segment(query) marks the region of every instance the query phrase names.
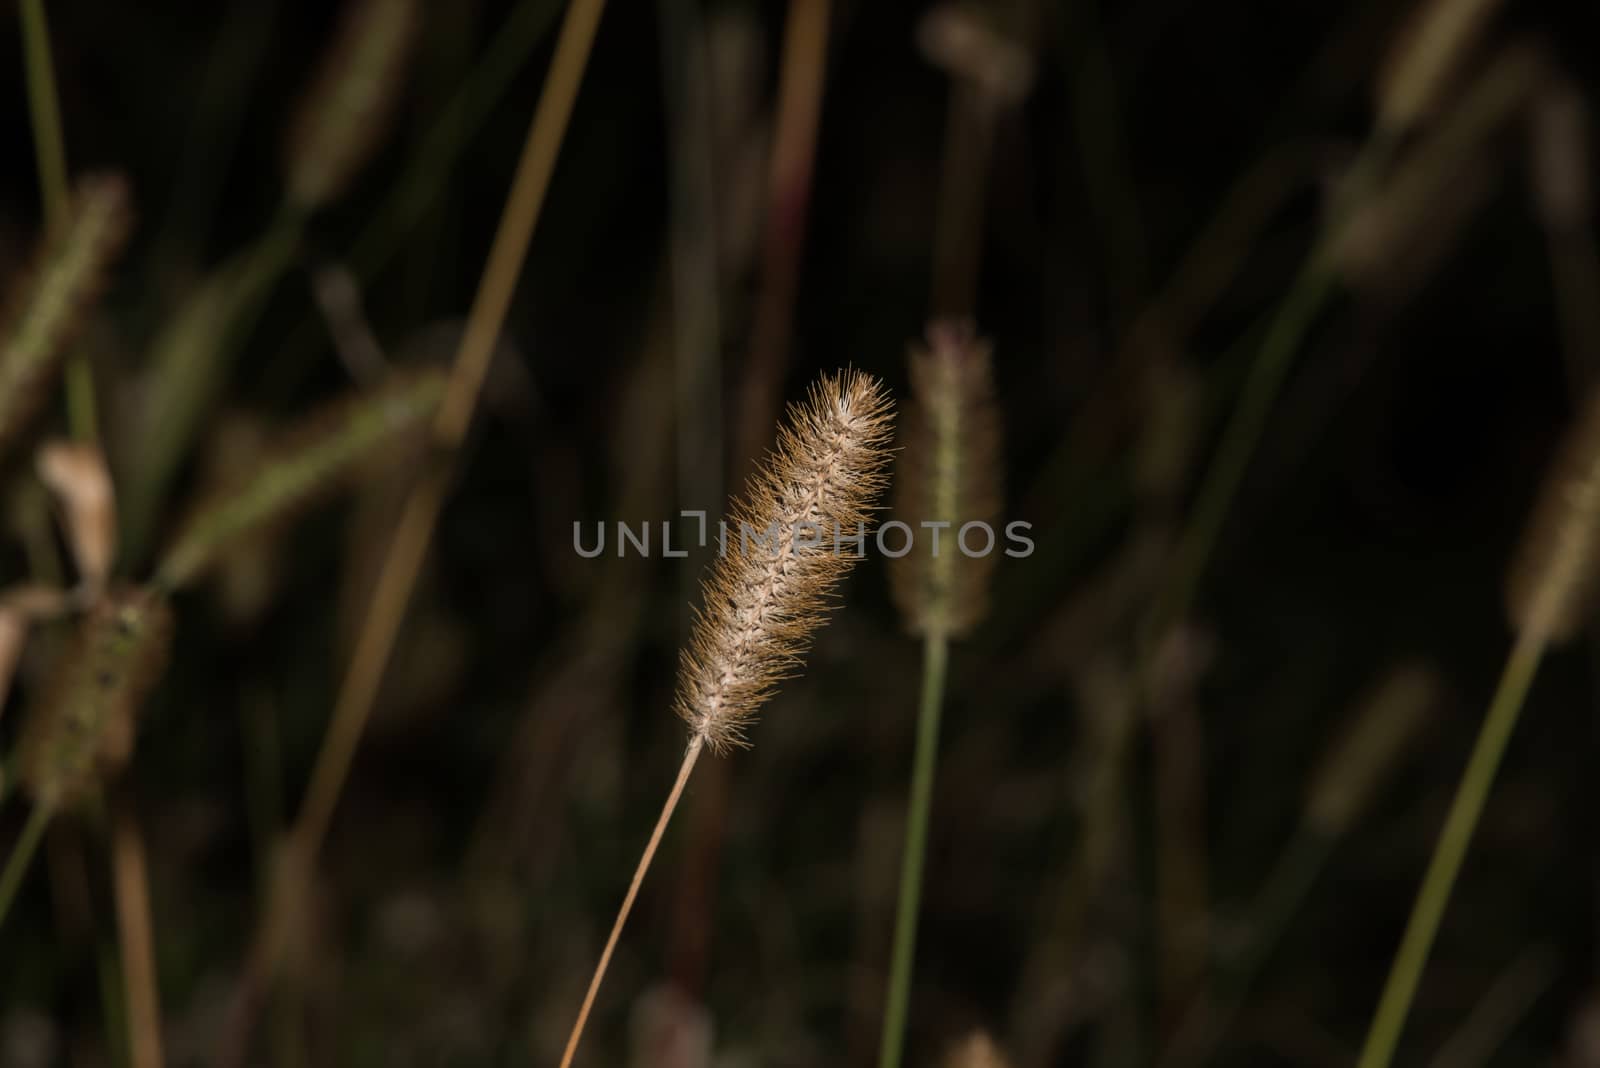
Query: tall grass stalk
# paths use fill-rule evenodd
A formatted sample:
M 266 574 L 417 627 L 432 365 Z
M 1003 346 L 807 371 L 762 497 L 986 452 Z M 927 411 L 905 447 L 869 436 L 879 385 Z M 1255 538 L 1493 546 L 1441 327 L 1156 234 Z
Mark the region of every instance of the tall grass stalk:
M 901 1062 L 914 966 L 917 925 L 937 757 L 940 718 L 946 681 L 948 640 L 942 633 L 929 633 L 923 641 L 923 667 L 914 760 L 897 905 L 896 921 L 879 1059 L 880 1068 L 897 1068 Z
M 464 440 L 540 214 L 604 7 L 604 0 L 573 0 L 567 12 L 451 371 L 450 379 L 431 433 L 440 455 L 428 464 L 408 494 L 387 549 L 300 810 L 290 830 L 287 847 L 295 871 L 308 872 L 324 840 L 374 702 L 443 504 L 451 473 L 447 460 Z M 294 885 L 270 896 L 216 1060 L 222 1065 L 241 1064 L 261 989 L 277 970 L 286 918 L 298 911 L 304 887 Z
M 465 437 L 530 244 L 602 13 L 605 0 L 575 0 L 569 8 L 480 285 L 469 315 L 434 428 L 434 439 L 442 449 L 453 452 Z M 442 505 L 448 477 L 446 465 L 434 464 L 412 490 L 391 543 L 293 834 L 306 860 L 319 849 L 373 702 Z
M 20 7 L 27 92 L 35 149 L 35 155 L 47 227 L 53 236 L 60 234 L 66 225 L 70 200 L 64 142 L 47 17 L 41 0 L 21 0 Z M 76 353 L 68 362 L 66 370 L 67 412 L 72 436 L 81 440 L 94 440 L 97 433 L 96 402 L 91 368 L 85 356 Z
M 994 395 L 991 346 L 976 335 L 970 322 L 943 320 L 928 325 L 926 346 L 913 346 L 908 360 L 914 400 L 906 409 L 903 451 L 897 464 L 894 511 L 898 520 L 914 528 L 942 525 L 947 536 L 942 547 L 933 539 L 890 562 L 891 592 L 907 629 L 922 639 L 924 663 L 889 981 L 880 1047 L 880 1068 L 899 1068 L 913 980 L 916 937 L 937 756 L 949 640 L 968 634 L 987 614 L 994 553 L 969 557 L 959 539 L 969 523 L 985 524 L 992 530 L 1000 514 L 1001 472 L 1000 418 Z
M 1386 1068 L 1393 1060 L 1398 1041 L 1447 904 L 1499 766 L 1547 644 L 1547 636 L 1540 628 L 1528 627 L 1520 633 L 1508 659 L 1448 813 L 1447 818 L 1421 886 L 1358 1061 L 1358 1068 Z
M 123 980 L 131 1068 L 161 1068 L 163 1062 L 160 1006 L 145 852 L 142 835 L 129 797 L 123 796 L 112 815 L 112 873 Z
M 1551 465 L 1505 583 L 1507 610 L 1517 635 L 1434 850 L 1364 1044 L 1358 1068 L 1386 1068 L 1390 1064 L 1434 940 L 1482 810 L 1544 652 L 1550 643 L 1573 637 L 1592 615 L 1600 585 L 1600 554 L 1594 545 L 1600 525 L 1600 392 L 1594 392 Z

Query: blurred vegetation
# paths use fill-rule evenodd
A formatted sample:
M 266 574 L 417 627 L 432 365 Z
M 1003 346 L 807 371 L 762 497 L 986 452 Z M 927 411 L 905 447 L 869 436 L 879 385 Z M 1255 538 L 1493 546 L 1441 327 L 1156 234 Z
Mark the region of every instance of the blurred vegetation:
M 357 99 L 349 137 L 305 137 L 300 109 L 333 114 L 313 84 L 339 32 L 342 5 L 49 2 L 46 9 L 68 176 L 122 174 L 134 209 L 130 240 L 61 352 L 88 369 L 122 547 L 110 589 L 85 571 L 74 497 L 36 470 L 35 447 L 69 433 L 67 370 L 0 461 L 0 640 L 20 655 L 1 723 L 0 857 L 25 835 L 30 809 L 16 754 L 106 598 L 151 575 L 198 506 L 293 498 L 294 514 L 247 515 L 172 584 L 169 664 L 139 713 L 137 745 L 88 802 L 55 816 L 0 931 L 0 1066 L 134 1064 L 119 917 L 131 814 L 142 837 L 165 1063 L 213 1064 L 238 1031 L 250 955 L 278 879 L 306 882 L 243 1046 L 249 1064 L 552 1064 L 685 741 L 669 702 L 707 553 L 579 557 L 572 529 L 720 511 L 781 411 L 821 371 L 852 364 L 907 394 L 906 349 L 933 316 L 971 317 L 991 343 L 1005 448 L 1004 518 L 1032 523 L 1033 555 L 998 561 L 988 619 L 951 648 L 905 1063 L 930 1066 L 983 1029 L 1017 1066 L 1180 1064 L 1198 1012 L 1218 1025 L 1201 1044 L 1210 1064 L 1352 1064 L 1508 645 L 1504 576 L 1546 462 L 1600 369 L 1600 269 L 1590 202 L 1600 8 L 1525 0 L 1489 5 L 1417 108 L 1393 104 L 1399 73 L 1432 62 L 1414 27 L 1457 0 L 1299 4 L 989 0 L 961 7 L 827 0 L 612 5 L 604 14 L 543 212 L 419 582 L 327 840 L 312 866 L 286 865 L 280 841 L 298 812 L 403 497 L 434 455 L 354 417 L 405 367 L 427 382 L 454 357 L 561 24 L 559 0 L 428 3 L 375 112 Z M 703 761 L 622 940 L 578 1062 L 680 1067 L 870 1065 L 878 1048 L 918 694 L 919 648 L 894 613 L 882 559 L 866 560 L 799 676 L 763 712 L 750 752 Z M 1595 787 L 1599 644 L 1582 635 L 1546 657 L 1443 922 L 1396 1063 L 1600 1066 L 1600 787 Z M 18 56 L 0 98 L 0 274 L 7 297 L 24 293 L 46 220 L 16 4 L 0 20 L 0 53 Z M 346 181 L 291 179 L 296 143 L 328 156 L 369 147 Z M 1396 685 L 1429 707 L 1402 731 L 1357 726 Z M 318 441 L 340 469 L 312 494 L 283 457 Z M 326 449 L 342 419 L 366 436 Z

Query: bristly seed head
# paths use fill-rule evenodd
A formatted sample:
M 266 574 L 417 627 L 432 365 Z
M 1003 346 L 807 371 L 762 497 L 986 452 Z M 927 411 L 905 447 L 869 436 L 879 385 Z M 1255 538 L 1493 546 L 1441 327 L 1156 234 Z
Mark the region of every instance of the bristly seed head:
M 892 403 L 878 380 L 857 371 L 823 377 L 803 403 L 792 406 L 775 450 L 749 479 L 743 496 L 733 502 L 721 554 L 704 582 L 704 604 L 697 612 L 692 640 L 682 653 L 675 710 L 715 752 L 745 744 L 744 732 L 759 707 L 772 696 L 778 682 L 796 672 L 816 630 L 824 623 L 830 594 L 861 553 L 854 536 L 866 525 L 885 486 L 892 429 Z
M 91 607 L 74 640 L 59 661 L 38 702 L 31 707 L 19 741 L 21 783 L 36 804 L 55 809 L 70 807 L 90 796 L 121 769 L 132 752 L 138 710 L 165 670 L 173 619 L 166 599 L 154 590 L 129 587 L 109 590 Z
M 935 322 L 928 327 L 926 347 L 912 347 L 909 360 L 913 402 L 906 408 L 904 446 L 896 465 L 894 515 L 914 532 L 909 552 L 890 561 L 891 590 L 908 628 L 915 634 L 954 637 L 969 631 L 987 612 L 989 582 L 995 560 L 994 545 L 969 556 L 957 541 L 963 524 L 985 522 L 992 530 L 999 517 L 1002 479 L 999 419 L 994 397 L 991 348 L 966 322 Z M 931 530 L 922 525 L 929 522 L 948 524 Z

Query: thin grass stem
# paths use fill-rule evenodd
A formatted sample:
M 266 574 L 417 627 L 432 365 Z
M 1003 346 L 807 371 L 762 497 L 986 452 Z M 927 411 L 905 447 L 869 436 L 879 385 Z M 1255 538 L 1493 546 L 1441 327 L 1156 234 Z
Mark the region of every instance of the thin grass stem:
M 914 967 L 916 935 L 937 756 L 939 725 L 947 672 L 947 638 L 936 631 L 925 637 L 923 673 L 911 788 L 908 809 L 890 973 L 879 1060 L 879 1068 L 897 1068 L 901 1063 Z
M 142 836 L 130 802 L 126 800 L 114 812 L 112 834 L 113 884 L 122 969 L 131 1068 L 161 1068 L 163 1060 L 160 1009 L 145 851 Z
M 467 323 L 433 430 L 434 443 L 447 455 L 456 449 L 465 436 L 537 222 L 604 7 L 604 0 L 574 0 L 568 10 Z M 449 465 L 441 459 L 430 466 L 411 491 L 385 556 L 300 812 L 290 833 L 292 854 L 309 871 L 322 844 L 374 703 L 449 485 Z M 277 946 L 258 945 L 252 960 L 269 973 L 277 964 Z M 292 892 L 275 897 L 276 907 L 293 911 L 299 895 Z M 280 917 L 268 916 L 263 927 L 267 937 L 283 928 Z
M 41 0 L 21 0 L 19 8 L 29 111 L 35 145 L 35 157 L 47 226 L 54 233 L 58 233 L 67 220 L 69 200 L 64 144 L 47 17 Z
M 667 825 L 679 802 L 705 742 L 704 735 L 694 734 L 688 746 L 676 779 L 641 857 L 627 892 L 619 909 L 563 1052 L 559 1068 L 567 1068 L 571 1065 L 601 984 L 640 887 L 657 850 Z
M 1543 627 L 1526 627 L 1521 631 L 1509 657 L 1449 811 L 1392 966 L 1358 1062 L 1358 1068 L 1386 1068 L 1392 1062 L 1401 1033 L 1443 915 L 1502 758 L 1547 644 Z
M 36 805 L 32 809 L 19 838 L 13 847 L 4 869 L 0 873 L 0 926 L 2 926 L 52 815 L 51 809 L 43 805 Z
M 27 91 L 38 173 L 47 227 L 52 234 L 59 234 L 66 225 L 70 201 L 64 143 L 47 17 L 41 0 L 21 0 L 20 10 Z M 68 421 L 73 438 L 92 442 L 97 436 L 97 413 L 92 371 L 86 358 L 78 353 L 69 360 L 65 376 Z
M 1337 289 L 1337 274 L 1330 253 L 1351 207 L 1367 194 L 1393 151 L 1387 142 L 1370 142 L 1351 168 L 1347 189 L 1335 216 L 1306 261 L 1270 321 L 1217 450 L 1203 478 L 1196 503 L 1178 546 L 1173 568 L 1154 605 L 1145 635 L 1147 648 L 1160 640 L 1169 626 L 1188 614 L 1195 592 L 1296 354 L 1314 322 Z

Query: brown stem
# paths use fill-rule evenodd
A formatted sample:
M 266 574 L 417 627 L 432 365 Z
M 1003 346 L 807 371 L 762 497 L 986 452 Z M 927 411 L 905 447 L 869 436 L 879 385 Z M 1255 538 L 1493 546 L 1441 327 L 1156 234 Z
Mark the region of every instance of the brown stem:
M 641 857 L 628 890 L 620 907 L 570 1034 L 559 1067 L 569 1068 L 573 1060 L 587 1020 L 621 932 L 668 823 L 679 801 L 703 746 L 704 737 L 696 733 L 687 748 L 678 775 Z
M 158 985 L 154 956 L 150 902 L 143 839 L 130 802 L 116 806 L 112 832 L 113 885 L 127 1009 L 131 1068 L 160 1068 L 163 1062 Z

